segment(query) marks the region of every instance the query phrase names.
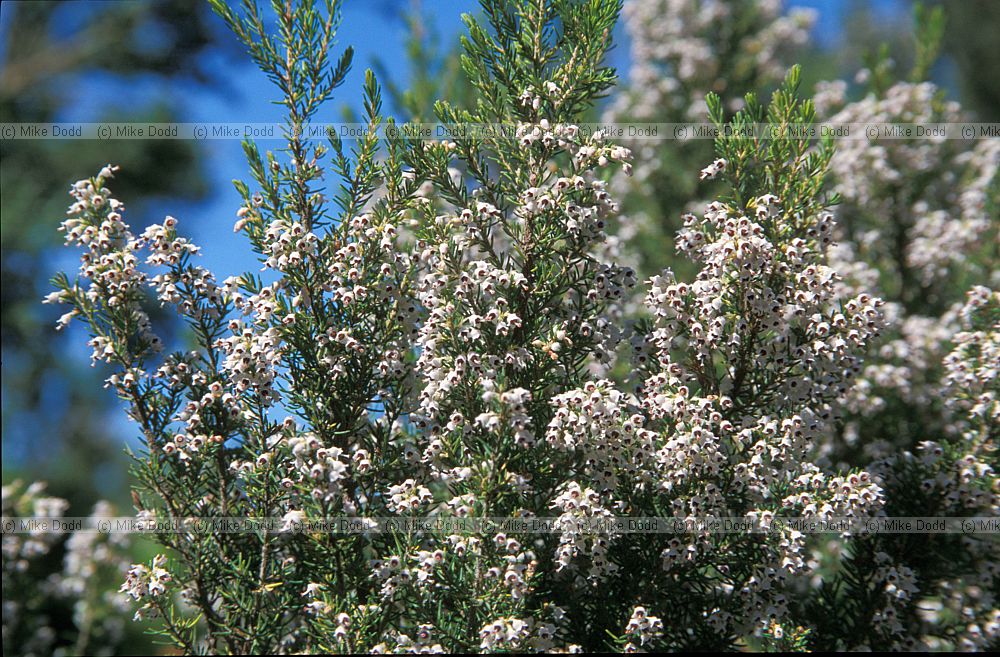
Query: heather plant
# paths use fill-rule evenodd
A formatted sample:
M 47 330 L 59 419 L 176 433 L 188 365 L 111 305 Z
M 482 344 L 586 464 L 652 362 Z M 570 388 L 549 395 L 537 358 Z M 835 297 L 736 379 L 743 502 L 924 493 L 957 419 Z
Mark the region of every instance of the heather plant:
M 847 391 L 841 422 L 829 426 L 836 438 L 818 443 L 817 463 L 839 468 L 864 467 L 884 486 L 888 515 L 996 514 L 993 478 L 992 447 L 981 452 L 967 443 L 968 406 L 956 402 L 957 389 L 949 383 L 946 360 L 962 334 L 966 289 L 973 298 L 988 298 L 991 292 L 981 286 L 996 286 L 996 240 L 1000 152 L 995 139 L 949 140 L 932 136 L 915 139 L 842 140 L 830 164 L 830 190 L 837 193 L 835 242 L 827 253 L 832 266 L 842 274 L 839 296 L 871 291 L 885 299 L 886 332 Z M 939 648 L 982 648 L 995 640 L 995 625 L 989 612 L 997 583 L 990 573 L 997 554 L 980 542 L 909 538 L 833 545 L 813 553 L 819 561 L 847 566 L 822 587 L 824 602 L 811 638 L 823 646 L 896 648 L 921 645 Z M 824 119 L 840 124 L 953 123 L 972 118 L 925 79 L 935 59 L 944 29 L 942 13 L 916 8 L 916 59 L 908 80 L 898 80 L 886 48 L 869 58 L 869 67 L 857 76 L 868 95 L 848 104 L 846 81 L 834 81 L 817 85 L 816 103 Z M 639 39 L 636 52 L 661 53 L 680 51 L 684 38 L 665 40 Z M 638 98 L 655 98 L 656 82 L 650 77 L 630 95 L 622 95 L 612 108 L 630 108 Z M 671 142 L 636 149 L 640 161 L 647 154 L 664 163 L 679 149 Z M 669 197 L 657 185 L 624 202 L 626 210 Z M 734 10 L 706 3 L 698 15 L 730 17 Z M 671 116 L 662 102 L 643 104 L 649 118 Z M 642 21 L 630 30 L 634 35 L 663 29 L 662 22 Z M 766 48 L 759 60 L 749 55 L 739 60 L 744 69 L 769 62 Z M 988 388 L 996 373 L 980 368 L 977 388 Z M 888 579 L 906 573 L 905 593 Z M 722 168 L 716 164 L 703 170 L 703 177 L 714 177 Z M 995 418 L 985 422 L 985 433 L 995 435 Z M 636 162 L 637 178 L 643 178 L 648 167 Z M 656 222 L 645 222 L 647 232 L 657 233 Z M 646 3 L 638 3 L 641 11 L 653 11 Z M 891 601 L 883 587 L 896 592 Z M 985 400 L 976 409 L 991 408 Z
M 440 117 L 462 122 L 519 124 L 519 137 L 483 142 L 463 140 L 404 150 L 399 141 L 378 142 L 380 99 L 374 76 L 368 75 L 366 109 L 370 135 L 348 152 L 336 138 L 326 147 L 304 143 L 300 129 L 342 80 L 350 55 L 330 60 L 338 7 L 275 7 L 279 36 L 272 36 L 257 5 L 248 2 L 240 13 L 220 4 L 217 9 L 282 93 L 288 110 L 288 164 L 245 144 L 257 190 L 236 183 L 244 201 L 235 228 L 245 233 L 273 282 L 249 274 L 221 282 L 191 260 L 199 249 L 177 234 L 173 217 L 136 235 L 123 220 L 124 207 L 106 187 L 115 167 L 73 187 L 75 202 L 64 225 L 68 243 L 84 246 L 80 282 L 58 277 L 51 300 L 67 302 L 89 323 L 94 358 L 118 366 L 107 382 L 128 402 L 147 444 L 136 460 L 140 514 L 147 517 L 283 515 L 290 523 L 309 516 L 411 514 L 428 506 L 475 507 L 479 513 L 510 515 L 527 477 L 515 470 L 528 453 L 505 464 L 501 451 L 533 445 L 529 403 L 545 416 L 545 399 L 580 376 L 582 363 L 608 339 L 599 308 L 631 281 L 629 275 L 588 255 L 614 205 L 591 170 L 629 154 L 565 124 L 613 82 L 613 73 L 600 65 L 618 9 L 614 2 L 486 6 L 493 35 L 470 19 L 465 66 L 481 97 L 478 117 L 456 117 L 442 104 Z M 492 584 L 490 559 L 515 574 L 535 569 L 531 551 L 516 551 L 521 566 L 507 564 L 512 545 L 499 544 L 461 570 L 462 555 L 480 552 L 473 538 L 468 548 L 442 540 L 455 564 L 443 564 L 442 549 L 421 550 L 397 537 L 276 537 L 267 533 L 227 535 L 164 534 L 159 539 L 173 554 L 133 568 L 123 589 L 141 604 L 140 614 L 163 616 L 164 632 L 180 647 L 231 651 L 372 648 L 383 636 L 391 647 L 440 641 L 454 649 L 479 647 L 483 627 L 527 604 L 511 576 L 492 578 L 507 591 L 491 610 L 478 607 Z M 148 287 L 189 322 L 197 349 L 157 356 L 164 348 L 143 307 Z M 448 566 L 455 568 L 454 603 L 444 610 L 429 574 Z M 320 187 L 327 154 L 338 180 L 332 212 Z M 460 157 L 480 185 L 474 191 L 453 178 L 447 162 Z M 440 635 L 402 633 L 412 623 L 426 623 Z M 516 442 L 507 432 L 511 414 L 520 418 Z M 199 613 L 186 615 L 174 602 L 175 593 Z M 427 182 L 433 186 L 444 208 L 427 196 Z M 460 491 L 480 490 L 482 503 Z M 553 634 L 541 624 L 530 633 Z
M 339 2 L 276 4 L 270 12 L 247 0 L 238 8 L 214 6 L 276 88 L 287 113 L 284 149 L 270 153 L 244 143 L 252 181 L 234 183 L 241 200 L 233 229 L 244 236 L 263 269 L 220 280 L 197 263 L 198 247 L 179 234 L 176 218 L 134 232 L 111 189 L 116 166 L 75 184 L 64 232 L 83 253 L 77 277 L 57 276 L 50 301 L 70 304 L 62 325 L 79 318 L 90 330 L 93 359 L 113 368 L 106 384 L 125 402 L 144 444 L 132 454 L 136 512 L 143 519 L 281 517 L 282 527 L 240 532 L 164 531 L 156 535 L 163 554 L 128 569 L 121 592 L 183 652 L 488 652 L 847 647 L 989 647 L 997 642 L 995 543 L 973 537 L 809 536 L 784 525 L 782 517 L 995 515 L 997 298 L 987 287 L 975 287 L 958 315 L 962 327 L 936 361 L 952 423 L 935 441 L 869 459 L 834 459 L 868 354 L 886 325 L 883 278 L 857 276 L 864 264 L 846 259 L 828 173 L 844 179 L 831 138 L 814 142 L 794 128 L 816 121 L 814 102 L 801 98 L 799 68 L 792 67 L 768 104 L 747 93 L 738 106 L 716 94 L 705 95 L 705 115 L 723 134 L 690 174 L 713 200 L 683 219 L 675 241 L 683 260 L 640 285 L 633 270 L 615 261 L 620 205 L 611 178 L 631 173 L 631 150 L 579 125 L 616 79 L 604 62 L 620 7 L 616 0 L 483 0 L 483 22 L 467 17 L 461 64 L 473 99 L 459 108 L 443 99 L 433 109 L 441 124 L 496 127 L 443 140 L 414 140 L 382 112 L 379 84 L 369 71 L 363 92 L 366 133 L 354 141 L 306 139 L 303 130 L 342 83 L 352 55 L 334 53 Z M 353 533 L 296 530 L 309 520 L 355 518 L 402 520 L 558 517 L 556 533 L 393 531 L 384 526 Z M 752 517 L 765 531 L 634 533 L 594 528 L 600 518 Z M 185 349 L 160 339 L 147 309 L 159 302 L 189 326 Z M 622 303 L 638 291 L 647 317 L 624 324 Z M 623 382 L 606 377 L 623 351 L 631 367 Z
M 415 184 L 404 176 L 396 145 L 388 142 L 385 161 L 376 160 L 377 130 L 381 123 L 379 89 L 369 74 L 365 92 L 369 135 L 350 150 L 334 138 L 326 145 L 305 142 L 302 127 L 342 81 L 350 62 L 350 49 L 334 61 L 330 50 L 339 18 L 338 5 L 276 7 L 277 38 L 270 33 L 257 6 L 247 2 L 241 15 L 221 3 L 216 8 L 282 94 L 287 111 L 287 145 L 280 157 L 244 144 L 256 188 L 236 182 L 244 203 L 234 229 L 245 233 L 271 282 L 250 274 L 221 281 L 191 260 L 199 249 L 178 234 L 172 217 L 135 235 L 123 220 L 124 205 L 105 187 L 116 169 L 108 166 L 95 178 L 74 186 L 75 203 L 64 226 L 68 242 L 84 246 L 81 271 L 88 286 L 58 278 L 55 299 L 69 301 L 90 326 L 94 359 L 112 363 L 117 371 L 106 382 L 127 402 L 146 444 L 135 460 L 138 511 L 146 518 L 287 516 L 290 520 L 309 511 L 324 517 L 344 509 L 355 514 L 360 499 L 382 503 L 364 480 L 371 452 L 390 470 L 399 465 L 389 431 L 399 413 L 397 397 L 405 391 L 407 336 L 417 309 L 408 298 L 411 282 L 407 251 L 395 246 Z M 308 583 L 348 593 L 347 580 L 369 570 L 358 538 L 291 541 L 264 531 L 260 534 L 165 534 L 159 538 L 172 554 L 133 568 L 123 589 L 139 603 L 141 615 L 162 616 L 164 632 L 179 648 L 236 652 L 283 650 L 301 644 L 305 613 L 313 609 L 302 595 Z M 158 356 L 164 349 L 143 308 L 150 285 L 160 303 L 171 307 L 187 322 L 195 349 Z M 325 166 L 340 176 L 332 189 L 320 188 Z M 330 566 L 310 573 L 317 562 Z
M 806 602 L 809 615 L 815 618 L 814 635 L 822 644 L 848 649 L 908 650 L 922 647 L 938 650 L 995 650 L 1000 636 L 1000 614 L 995 603 L 1000 576 L 998 543 L 989 535 L 889 534 L 856 538 L 845 549 L 833 575 L 827 578 Z M 959 313 L 960 331 L 948 338 L 954 346 L 943 360 L 942 392 L 947 410 L 954 415 L 952 431 L 891 452 L 875 461 L 869 468 L 884 488 L 885 513 L 890 516 L 967 516 L 996 517 L 998 513 L 995 443 L 1000 425 L 998 402 L 997 352 L 1000 327 L 1000 294 L 978 285 L 970 291 Z

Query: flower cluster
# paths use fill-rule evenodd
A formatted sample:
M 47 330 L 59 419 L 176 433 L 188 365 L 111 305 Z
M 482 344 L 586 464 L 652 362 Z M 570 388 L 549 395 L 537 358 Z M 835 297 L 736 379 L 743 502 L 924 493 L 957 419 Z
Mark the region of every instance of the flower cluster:
M 634 653 L 639 651 L 641 646 L 654 640 L 662 635 L 663 623 L 660 618 L 648 615 L 646 608 L 639 606 L 634 609 L 625 629 L 625 634 L 632 640 L 624 648 L 625 653 Z M 638 641 L 638 646 L 634 643 Z
M 394 512 L 398 513 L 406 511 L 416 511 L 432 499 L 432 495 L 426 487 L 419 485 L 412 479 L 408 479 L 400 484 L 390 487 L 388 492 L 389 500 L 389 509 Z
M 559 544 L 555 554 L 557 572 L 565 568 L 571 571 L 579 570 L 578 560 L 585 559 L 590 564 L 583 575 L 579 575 L 574 581 L 577 586 L 596 585 L 618 570 L 618 565 L 611 562 L 608 557 L 609 540 L 614 535 L 610 532 L 594 532 L 581 529 L 581 521 L 585 520 L 589 524 L 599 520 L 613 518 L 611 511 L 603 506 L 600 495 L 592 488 L 582 489 L 577 482 L 569 482 L 560 494 L 552 501 L 551 506 L 561 512 L 557 523 L 560 529 Z
M 778 0 L 743 0 L 739 2 L 712 2 L 701 0 L 630 0 L 624 3 L 623 20 L 630 41 L 630 68 L 621 92 L 615 95 L 602 116 L 604 122 L 648 122 L 681 124 L 706 121 L 705 99 L 711 92 L 720 95 L 726 108 L 732 112 L 742 108 L 744 93 L 776 86 L 805 43 L 817 15 L 811 10 L 793 9 L 786 13 Z M 624 215 L 618 219 L 617 237 L 635 237 L 621 248 L 624 254 L 636 263 L 644 275 L 654 274 L 667 265 L 680 213 L 702 207 L 711 193 L 687 173 L 694 167 L 703 167 L 713 154 L 710 140 L 692 139 L 694 131 L 688 128 L 670 135 L 673 139 L 634 137 L 622 140 L 634 153 L 635 177 L 613 176 L 609 187 L 621 198 Z M 714 180 L 725 163 L 717 160 L 702 171 L 701 180 Z M 629 309 L 641 314 L 641 305 Z
M 149 566 L 142 564 L 135 564 L 129 569 L 125 580 L 120 589 L 134 600 L 145 603 L 136 613 L 137 620 L 150 615 L 155 616 L 159 611 L 157 604 L 157 598 L 166 594 L 168 585 L 172 580 L 171 574 L 165 567 L 167 563 L 167 558 L 163 554 L 155 556 Z
M 238 392 L 252 391 L 267 405 L 273 404 L 279 396 L 274 387 L 277 366 L 281 363 L 282 343 L 279 330 L 273 326 L 261 332 L 234 319 L 229 325 L 234 335 L 219 340 L 218 346 L 225 355 L 223 367 L 234 389 Z M 261 296 L 270 296 L 269 288 L 263 288 Z
M 612 382 L 604 380 L 589 383 L 582 389 L 569 391 L 555 397 L 553 403 L 557 409 L 548 427 L 546 435 L 548 442 L 557 448 L 571 451 L 580 450 L 588 482 L 593 482 L 598 493 L 616 490 L 621 476 L 627 477 L 635 485 L 652 480 L 652 472 L 642 466 L 653 459 L 656 448 L 655 434 L 643 428 L 643 417 L 637 414 L 625 417 L 631 405 L 624 393 L 615 389 Z
M 560 632 L 560 626 L 565 616 L 564 610 L 557 606 L 553 606 L 543 611 L 542 618 L 525 618 L 507 617 L 497 618 L 484 625 L 479 632 L 481 640 L 479 647 L 481 651 L 490 653 L 513 650 L 527 652 L 562 652 L 575 653 L 582 652 L 579 646 L 572 644 L 561 646 L 557 645 L 557 639 Z
M 949 408 L 961 417 L 962 436 L 968 443 L 970 449 L 978 449 L 1000 423 L 1000 327 L 1000 293 L 978 285 L 968 293 L 966 302 L 960 312 L 962 330 L 953 336 L 954 349 L 944 358 L 944 383 L 949 394 L 947 401 Z

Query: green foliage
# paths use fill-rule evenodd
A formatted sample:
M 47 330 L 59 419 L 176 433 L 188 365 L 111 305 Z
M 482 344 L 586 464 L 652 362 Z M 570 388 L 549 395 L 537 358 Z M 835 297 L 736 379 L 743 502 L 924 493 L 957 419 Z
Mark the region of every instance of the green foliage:
M 937 61 L 940 53 L 945 32 L 945 14 L 942 7 L 938 6 L 928 9 L 918 1 L 913 8 L 913 64 L 908 79 L 915 84 L 928 79 L 931 69 Z M 902 77 L 896 62 L 892 59 L 892 49 L 889 43 L 882 42 L 876 51 L 867 51 L 864 55 L 864 62 L 869 74 L 867 81 L 868 90 L 878 97 L 884 97 L 889 88 Z
M 800 69 L 793 66 L 767 108 L 759 104 L 754 93 L 747 94 L 744 107 L 727 123 L 720 98 L 715 94 L 708 94 L 709 117 L 721 134 L 715 141 L 716 154 L 727 161 L 725 178 L 733 182 L 732 196 L 726 199 L 742 212 L 754 211 L 753 202 L 761 189 L 771 190 L 789 208 L 783 222 L 776 222 L 797 233 L 803 232 L 799 221 L 807 220 L 837 200 L 825 198 L 823 182 L 833 151 L 833 138 L 824 134 L 814 148 L 816 115 L 811 101 L 799 99 Z M 767 125 L 764 135 L 759 127 Z
M 939 56 L 945 31 L 945 14 L 943 8 L 938 6 L 928 10 L 922 3 L 917 3 L 914 8 L 916 59 L 910 81 L 919 82 L 927 78 L 931 68 Z

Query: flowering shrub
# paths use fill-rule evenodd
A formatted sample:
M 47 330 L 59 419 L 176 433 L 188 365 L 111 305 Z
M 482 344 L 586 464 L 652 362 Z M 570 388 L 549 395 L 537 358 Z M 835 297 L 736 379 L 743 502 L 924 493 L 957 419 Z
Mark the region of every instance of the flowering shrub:
M 996 224 L 978 214 L 997 166 L 989 148 L 972 157 L 932 151 L 950 166 L 970 168 L 967 191 L 939 210 L 912 199 L 922 214 L 891 285 L 847 259 L 866 214 L 885 193 L 851 177 L 828 139 L 815 143 L 790 128 L 816 120 L 794 67 L 767 105 L 749 93 L 728 120 L 729 102 L 707 94 L 705 116 L 723 131 L 699 178 L 715 180 L 716 198 L 685 218 L 675 241 L 691 275 L 666 270 L 641 285 L 632 269 L 615 262 L 610 232 L 620 213 L 611 176 L 630 173 L 631 150 L 578 128 L 584 112 L 614 84 L 614 73 L 602 64 L 619 9 L 615 1 L 514 2 L 484 1 L 485 25 L 468 18 L 463 67 L 477 98 L 472 110 L 436 104 L 442 123 L 514 125 L 517 133 L 407 142 L 381 112 L 379 85 L 369 72 L 364 89 L 367 132 L 353 145 L 306 141 L 301 130 L 344 79 L 351 53 L 333 58 L 337 7 L 279 6 L 273 35 L 256 5 L 215 7 L 282 94 L 287 113 L 286 148 L 275 154 L 244 144 L 253 183 L 235 183 L 242 200 L 233 229 L 246 237 L 263 272 L 219 279 L 195 262 L 200 249 L 179 234 L 176 218 L 134 232 L 110 189 L 115 166 L 73 186 L 65 239 L 83 251 L 78 277 L 59 276 L 49 300 L 71 305 L 61 324 L 80 318 L 90 329 L 92 358 L 112 365 L 107 384 L 126 402 L 145 442 L 134 458 L 137 511 L 142 519 L 280 517 L 281 531 L 159 533 L 165 553 L 129 569 L 121 591 L 184 652 L 373 652 L 626 650 L 914 646 L 987 648 L 998 641 L 996 543 L 962 536 L 841 535 L 828 547 L 780 522 L 783 517 L 984 516 L 998 511 L 994 467 L 998 411 L 996 373 L 998 298 L 986 286 L 972 289 L 950 347 L 926 359 L 940 371 L 950 420 L 937 437 L 862 461 L 844 456 L 843 423 L 868 410 L 856 383 L 876 376 L 864 359 L 886 326 L 886 305 L 867 285 L 906 306 L 906 282 L 933 286 L 953 266 L 918 245 L 957 206 L 969 245 Z M 294 531 L 307 520 L 358 516 L 388 519 L 558 517 L 557 533 L 398 531 L 339 533 Z M 595 520 L 622 517 L 751 517 L 765 532 L 631 533 L 600 529 Z M 164 344 L 146 314 L 151 294 L 189 325 L 188 348 Z M 621 304 L 640 289 L 648 317 L 626 326 Z M 833 210 L 826 173 L 857 212 Z M 708 59 L 673 62 L 679 80 L 692 78 Z M 623 351 L 631 368 L 624 382 L 608 375 Z M 756 139 L 744 127 L 763 122 L 773 139 Z M 921 166 L 904 153 L 900 165 Z

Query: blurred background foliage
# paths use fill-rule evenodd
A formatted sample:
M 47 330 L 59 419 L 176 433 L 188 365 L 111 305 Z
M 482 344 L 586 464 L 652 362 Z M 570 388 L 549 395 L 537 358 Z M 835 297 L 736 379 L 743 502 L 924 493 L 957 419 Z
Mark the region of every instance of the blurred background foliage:
M 3 482 L 47 480 L 48 493 L 70 501 L 69 515 L 86 515 L 99 497 L 112 500 L 126 513 L 129 507 L 124 445 L 129 426 L 108 419 L 119 415 L 113 397 L 98 385 L 80 343 L 54 332 L 60 309 L 39 304 L 60 258 L 60 234 L 55 230 L 66 210 L 68 185 L 112 160 L 123 168 L 115 183 L 115 193 L 129 204 L 129 220 L 135 227 L 150 223 L 155 202 L 201 204 L 228 192 L 208 185 L 206 154 L 200 142 L 143 140 L 106 142 L 79 140 L 0 140 L 0 261 L 2 265 L 2 391 Z M 236 44 L 206 4 L 196 0 L 141 0 L 124 2 L 3 2 L 0 14 L 0 122 L 45 122 L 62 120 L 171 122 L 185 120 L 185 106 L 226 90 L 235 81 L 225 79 L 227 62 L 241 57 Z M 405 44 L 387 43 L 383 47 L 401 53 L 356 63 L 376 69 L 392 110 L 401 119 L 433 120 L 433 102 L 442 97 L 461 107 L 471 95 L 463 83 L 457 39 L 436 29 L 435 14 L 458 11 L 451 2 L 382 0 L 370 6 L 383 22 L 404 22 L 408 36 Z M 803 66 L 806 89 L 819 80 L 851 79 L 882 42 L 897 70 L 910 70 L 914 56 L 911 2 L 844 0 L 835 11 L 823 10 L 809 44 L 795 57 Z M 929 76 L 982 121 L 1000 121 L 1000 76 L 986 73 L 1000 71 L 1000 2 L 989 0 L 939 1 L 947 18 L 942 54 Z M 694 182 L 691 165 L 704 166 L 711 155 L 710 142 L 703 141 L 665 169 L 656 187 L 663 191 L 648 210 L 677 219 L 694 192 L 678 181 Z M 662 230 L 641 248 L 650 270 L 663 265 L 673 252 L 671 231 Z M 153 82 L 144 103 L 125 102 L 108 89 L 135 81 Z M 627 70 L 628 36 L 620 29 L 615 65 Z M 127 644 L 128 652 L 151 650 L 147 639 Z M 176 94 L 171 83 L 182 79 L 194 93 Z M 52 552 L 50 567 L 58 568 L 61 553 Z M 55 609 L 52 617 L 64 617 L 69 632 L 69 614 Z M 735 97 L 748 90 L 732 85 Z M 87 99 L 84 110 L 76 105 L 81 97 Z

